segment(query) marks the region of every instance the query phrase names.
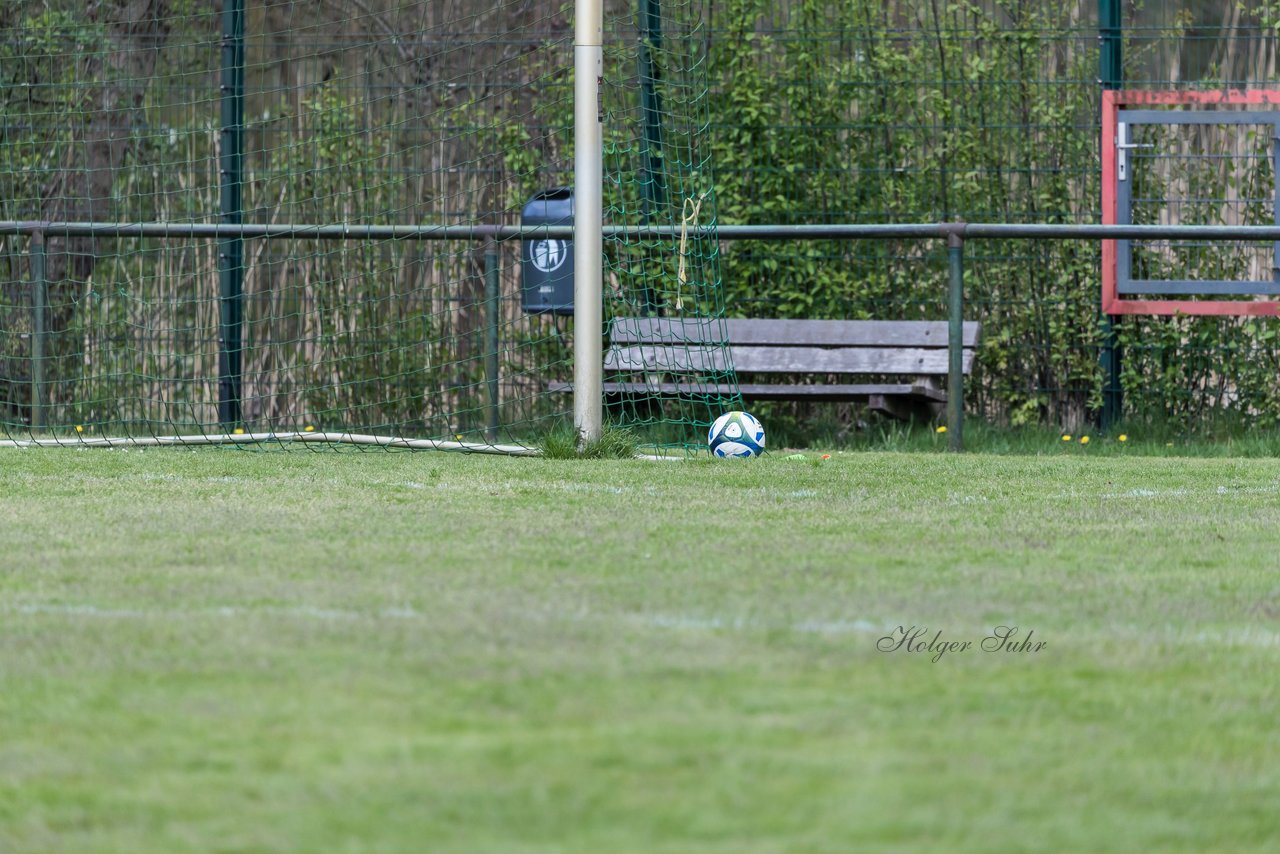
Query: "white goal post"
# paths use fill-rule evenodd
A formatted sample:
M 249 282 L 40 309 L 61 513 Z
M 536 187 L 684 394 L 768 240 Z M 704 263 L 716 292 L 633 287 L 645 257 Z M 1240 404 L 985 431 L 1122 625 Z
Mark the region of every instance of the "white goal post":
M 580 444 L 598 440 L 602 432 L 602 382 L 603 154 L 602 124 L 603 120 L 603 0 L 579 0 L 576 5 L 574 61 L 575 67 L 574 108 L 575 112 L 574 317 L 574 422 Z

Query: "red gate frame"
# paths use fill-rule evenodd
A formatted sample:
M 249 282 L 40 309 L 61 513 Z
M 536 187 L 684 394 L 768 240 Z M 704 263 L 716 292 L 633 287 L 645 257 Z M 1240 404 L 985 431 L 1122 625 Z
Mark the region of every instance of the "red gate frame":
M 1280 90 L 1169 91 L 1102 90 L 1102 224 L 1117 224 L 1117 126 L 1120 107 L 1136 105 L 1152 106 L 1207 105 L 1280 105 Z M 1117 292 L 1117 240 L 1102 240 L 1102 309 L 1105 314 L 1267 316 L 1280 316 L 1280 301 L 1121 299 Z

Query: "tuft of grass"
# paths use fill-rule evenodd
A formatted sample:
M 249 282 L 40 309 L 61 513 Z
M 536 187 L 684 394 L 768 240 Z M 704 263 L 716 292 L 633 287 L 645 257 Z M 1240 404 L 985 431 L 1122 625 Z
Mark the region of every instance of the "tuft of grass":
M 580 447 L 576 430 L 562 427 L 552 431 L 545 436 L 540 445 L 543 457 L 556 460 L 575 459 L 634 459 L 638 452 L 638 441 L 634 433 L 630 430 L 610 425 L 605 425 L 599 438 Z
M 578 455 L 578 437 L 576 431 L 571 428 L 560 427 L 551 431 L 544 436 L 539 444 L 542 455 L 545 459 L 559 460 L 576 459 Z

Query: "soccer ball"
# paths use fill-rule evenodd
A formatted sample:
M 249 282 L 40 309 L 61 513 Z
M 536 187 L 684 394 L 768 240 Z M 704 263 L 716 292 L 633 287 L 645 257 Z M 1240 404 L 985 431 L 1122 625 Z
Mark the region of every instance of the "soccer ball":
M 708 433 L 708 444 L 713 455 L 719 457 L 752 457 L 761 454 L 765 445 L 765 432 L 759 421 L 749 413 L 740 411 L 732 411 L 719 416 L 711 426 Z

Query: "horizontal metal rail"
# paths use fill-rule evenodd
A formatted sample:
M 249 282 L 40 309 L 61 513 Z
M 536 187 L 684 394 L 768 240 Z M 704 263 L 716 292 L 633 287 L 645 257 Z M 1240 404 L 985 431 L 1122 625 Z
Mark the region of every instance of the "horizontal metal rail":
M 963 377 L 960 358 L 963 305 L 963 244 L 969 239 L 1182 240 L 1226 240 L 1280 242 L 1280 226 L 1234 226 L 1079 224 L 1025 224 L 942 222 L 903 224 L 748 225 L 716 225 L 699 227 L 698 233 L 722 241 L 755 240 L 946 239 L 949 257 L 949 337 L 948 406 L 949 446 L 955 451 L 963 450 Z M 573 239 L 574 226 L 469 225 L 269 224 L 178 223 L 147 222 L 123 223 L 31 221 L 0 221 L 0 235 L 39 235 L 42 240 L 54 237 L 177 239 L 223 238 L 331 240 L 500 241 L 527 239 Z M 682 226 L 630 226 L 604 225 L 604 238 L 627 240 L 681 240 Z
M 905 224 L 754 225 L 721 225 L 699 227 L 698 232 L 724 240 L 763 240 L 950 239 L 1057 239 L 1100 240 L 1114 239 L 1280 241 L 1280 226 L 1128 225 L 1076 224 L 1023 224 L 946 222 Z M 9 220 L 0 222 L 0 235 L 28 235 L 39 233 L 49 236 L 117 238 L 215 238 L 276 239 L 464 241 L 468 240 L 573 239 L 573 226 L 468 225 L 246 224 L 159 222 L 122 223 Z M 602 228 L 606 239 L 680 239 L 681 226 L 639 226 L 607 225 Z

